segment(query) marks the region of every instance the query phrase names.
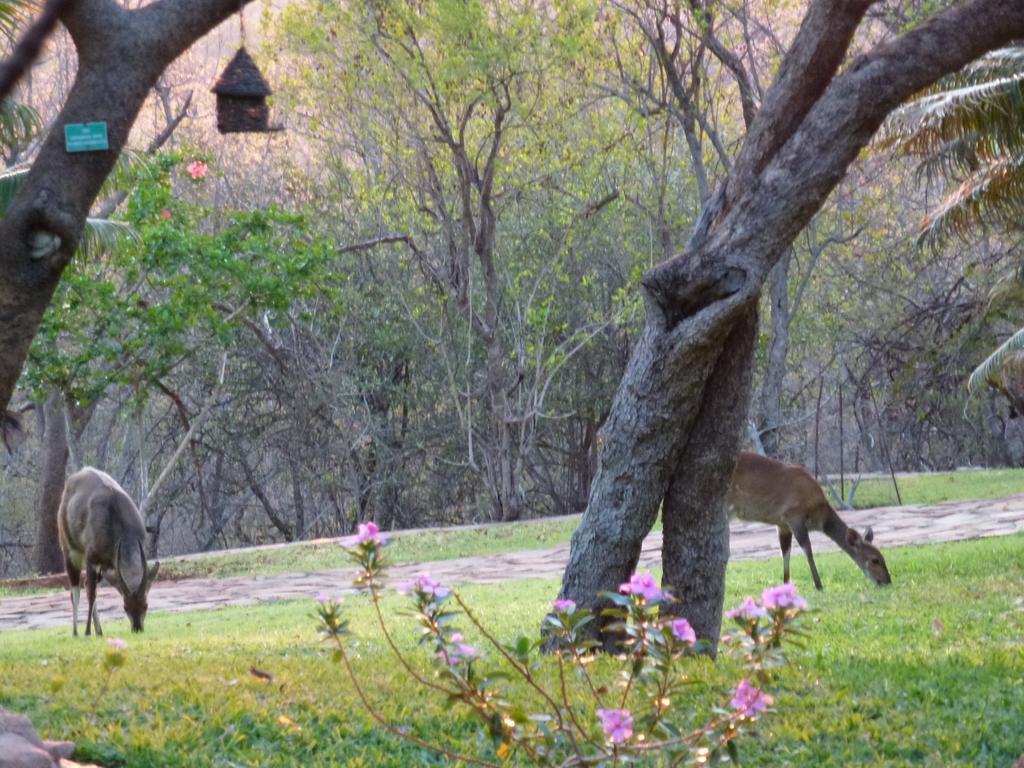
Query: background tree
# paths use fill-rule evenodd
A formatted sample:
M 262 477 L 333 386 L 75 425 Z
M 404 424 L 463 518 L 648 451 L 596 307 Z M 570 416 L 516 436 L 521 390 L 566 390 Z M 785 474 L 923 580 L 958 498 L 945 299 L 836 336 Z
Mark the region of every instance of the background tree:
M 650 270 L 642 283 L 649 315 L 604 428 L 605 442 L 586 513 L 575 537 L 560 596 L 591 606 L 600 591 L 613 591 L 635 567 L 643 539 L 662 505 L 665 533 L 663 580 L 677 589 L 680 613 L 688 617 L 700 636 L 714 641 L 719 632 L 729 528 L 720 503 L 729 480 L 749 396 L 751 358 L 756 321 L 756 303 L 767 274 L 822 203 L 888 113 L 915 92 L 1024 30 L 1024 10 L 1009 3 L 969 3 L 941 14 L 842 67 L 844 56 L 870 2 L 812 2 L 725 182 L 705 210 L 684 253 Z M 980 13 L 998 23 L 984 31 L 968 22 Z
M 586 63 L 575 64 L 574 57 L 588 53 L 590 10 L 586 4 L 568 4 L 551 20 L 533 6 L 471 3 L 456 7 L 446 3 L 360 5 L 345 9 L 329 4 L 295 5 L 282 22 L 290 55 L 299 57 L 298 75 L 290 92 L 303 109 L 319 115 L 313 130 L 328 156 L 322 157 L 343 190 L 354 188 L 349 215 L 360 231 L 354 249 L 401 248 L 398 257 L 424 277 L 416 296 L 397 290 L 390 295 L 409 308 L 407 323 L 441 357 L 441 374 L 450 383 L 449 401 L 463 438 L 464 464 L 484 481 L 493 518 L 513 521 L 525 515 L 530 475 L 545 474 L 536 452 L 542 423 L 553 415 L 546 397 L 565 364 L 610 323 L 608 314 L 572 313 L 572 302 L 554 303 L 555 292 L 574 290 L 574 273 L 590 277 L 580 253 L 590 239 L 581 233 L 618 197 L 593 170 L 581 170 L 607 131 L 588 138 L 583 127 L 564 123 L 567 113 L 580 116 L 592 130 L 597 124 L 584 111 L 579 92 L 563 80 L 571 72 L 586 76 Z M 584 177 L 599 189 L 595 192 L 581 183 Z
M 918 175 L 930 184 L 940 182 L 951 188 L 942 203 L 929 212 L 920 226 L 920 239 L 933 245 L 953 237 L 968 241 L 982 230 L 1005 234 L 1018 233 L 1024 205 L 1024 84 L 1024 48 L 1012 47 L 994 51 L 935 85 L 929 92 L 896 111 L 887 121 L 882 146 L 916 159 Z M 1024 336 L 1018 331 L 972 371 L 967 387 L 974 393 L 985 383 L 1008 397 L 1012 418 L 1024 410 L 1024 379 L 1022 375 Z M 986 315 L 995 316 L 1003 306 L 1019 301 L 1020 268 L 1018 262 L 994 289 Z

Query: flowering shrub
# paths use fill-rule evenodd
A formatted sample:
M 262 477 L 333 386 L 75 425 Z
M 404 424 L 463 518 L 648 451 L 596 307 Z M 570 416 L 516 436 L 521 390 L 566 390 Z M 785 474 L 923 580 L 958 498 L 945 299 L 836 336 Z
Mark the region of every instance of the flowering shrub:
M 324 595 L 317 596 L 318 629 L 335 648 L 334 658 L 342 663 L 363 706 L 378 723 L 400 738 L 468 764 L 498 767 L 514 755 L 533 764 L 550 766 L 615 765 L 650 756 L 667 765 L 704 765 L 714 759 L 738 759 L 737 740 L 774 702 L 766 691 L 783 659 L 781 645 L 785 636 L 801 634 L 793 623 L 808 606 L 790 583 L 765 590 L 759 602 L 749 597 L 727 614 L 738 630 L 722 638 L 724 649 L 741 657 L 747 674 L 734 689 L 722 693 L 723 706 L 711 707 L 703 726 L 684 731 L 673 713 L 685 699 L 687 660 L 708 649 L 685 618 L 660 615 L 673 598 L 649 573 L 636 573 L 615 592 L 601 595 L 611 606 L 603 611 L 608 631 L 616 633 L 621 651 L 619 685 L 609 688 L 596 679 L 591 670 L 598 644 L 588 626 L 596 617 L 566 598 L 553 601 L 544 632 L 558 645 L 549 669 L 558 682 L 549 689 L 540 678 L 539 648 L 545 640 L 522 637 L 509 646 L 496 640 L 458 595 L 423 572 L 397 589 L 412 600 L 422 645 L 433 660 L 435 674 L 429 677 L 415 667 L 393 641 L 380 605 L 386 563 L 383 551 L 388 541 L 373 522 L 359 525 L 357 534 L 341 541 L 361 567 L 355 585 L 368 592 L 386 642 L 402 668 L 421 685 L 474 711 L 494 743 L 496 760 L 459 754 L 391 724 L 373 707 L 355 674 L 345 642 L 349 631 L 339 603 Z M 456 624 L 460 619 L 469 622 L 488 644 L 488 654 L 467 642 Z M 508 680 L 518 678 L 539 711 L 530 712 L 512 700 L 517 691 Z
M 199 159 L 195 159 L 186 166 L 186 170 L 194 181 L 200 181 L 207 175 L 209 168 L 206 163 Z

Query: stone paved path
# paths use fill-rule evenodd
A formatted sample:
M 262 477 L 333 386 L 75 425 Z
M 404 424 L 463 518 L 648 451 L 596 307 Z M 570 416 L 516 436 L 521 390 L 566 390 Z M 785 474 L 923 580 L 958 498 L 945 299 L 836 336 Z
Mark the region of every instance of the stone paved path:
M 1010 534 L 1024 529 L 1024 494 L 995 500 L 954 502 L 931 506 L 908 506 L 843 512 L 844 521 L 861 531 L 870 523 L 875 529 L 875 542 L 883 549 L 901 545 L 949 541 Z M 155 583 L 149 597 L 150 612 L 212 609 L 230 605 L 245 605 L 291 599 L 310 599 L 321 591 L 334 595 L 351 591 L 352 569 L 341 569 L 310 573 L 298 573 L 213 579 L 196 578 Z M 392 583 L 402 583 L 425 569 L 443 584 L 497 583 L 513 579 L 559 577 L 568 558 L 568 544 L 552 548 L 395 566 L 389 571 Z M 70 601 L 65 591 L 27 597 L 0 598 L 0 631 L 71 625 Z M 776 529 L 771 526 L 734 522 L 731 537 L 731 558 L 736 559 L 779 557 Z M 102 615 L 117 619 L 124 617 L 120 598 L 112 588 L 100 588 L 98 602 Z M 659 532 L 646 538 L 640 561 L 641 569 L 659 565 L 661 536 Z M 812 534 L 813 551 L 835 551 L 835 545 L 821 534 Z M 804 568 L 799 548 L 794 545 L 793 557 L 796 569 Z M 84 622 L 84 594 L 82 616 Z

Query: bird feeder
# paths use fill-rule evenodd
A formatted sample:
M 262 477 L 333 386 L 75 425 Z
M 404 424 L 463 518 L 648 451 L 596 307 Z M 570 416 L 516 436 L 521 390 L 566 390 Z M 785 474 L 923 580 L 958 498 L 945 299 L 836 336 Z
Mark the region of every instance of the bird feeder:
M 283 126 L 269 126 L 269 107 L 265 100 L 273 92 L 245 48 L 241 47 L 227 66 L 211 90 L 217 97 L 217 128 L 222 133 L 251 132 L 271 132 L 283 130 Z

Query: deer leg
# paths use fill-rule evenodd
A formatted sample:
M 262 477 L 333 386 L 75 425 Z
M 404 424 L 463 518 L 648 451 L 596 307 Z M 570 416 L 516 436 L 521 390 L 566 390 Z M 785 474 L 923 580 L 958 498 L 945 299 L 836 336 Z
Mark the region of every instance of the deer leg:
M 788 583 L 790 580 L 790 557 L 793 534 L 788 528 L 779 527 L 778 531 L 780 547 L 782 552 L 784 568 L 784 582 Z
M 65 556 L 65 567 L 69 582 L 73 616 L 73 636 L 77 637 L 78 615 L 80 595 L 81 568 L 73 564 L 70 557 Z
M 100 623 L 100 620 L 98 608 L 94 601 L 92 610 L 93 616 L 93 622 L 97 636 L 102 636 L 103 634 Z M 95 584 L 98 585 L 102 578 L 102 574 L 101 570 L 97 568 L 95 571 L 94 580 Z
M 85 635 L 90 637 L 92 623 L 95 610 L 95 605 L 98 576 L 98 572 L 91 561 L 87 559 L 86 564 L 86 582 L 88 606 Z M 97 623 L 97 635 L 101 634 Z
M 823 587 L 818 574 L 814 561 L 808 531 L 806 527 L 802 522 L 792 527 L 792 532 L 801 548 L 802 548 L 808 561 L 815 586 L 817 590 L 823 591 Z

